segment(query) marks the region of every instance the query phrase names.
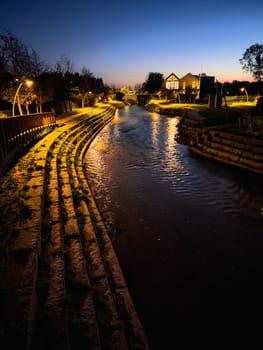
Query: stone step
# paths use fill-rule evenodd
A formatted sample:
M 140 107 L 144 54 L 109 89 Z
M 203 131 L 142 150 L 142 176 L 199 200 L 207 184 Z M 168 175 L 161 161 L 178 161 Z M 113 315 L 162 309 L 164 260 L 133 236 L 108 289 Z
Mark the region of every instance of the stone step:
M 244 148 L 238 147 L 234 147 L 233 145 L 229 144 L 230 145 L 219 142 L 222 140 L 218 139 L 214 140 L 213 138 L 213 141 L 209 141 L 205 144 L 209 147 L 217 150 L 221 150 L 230 154 L 238 155 L 242 157 L 260 162 L 263 162 L 263 152 L 257 152 L 254 148 L 250 148 L 250 152 L 247 147 L 247 146 L 242 147 Z
M 6 189 L 9 185 L 12 196 L 23 199 L 22 216 L 10 237 L 10 243 L 3 255 L 2 260 L 6 266 L 1 273 L 5 278 L 1 292 L 5 306 L 5 311 L 0 327 L 5 340 L 14 348 L 39 349 L 50 348 L 63 349 L 86 348 L 99 350 L 103 348 L 120 349 L 149 349 L 148 343 L 131 298 L 118 261 L 83 171 L 82 162 L 85 152 L 96 135 L 112 118 L 116 108 L 109 106 L 94 116 L 80 115 L 62 124 L 32 148 L 25 159 L 16 166 L 12 176 L 14 183 L 11 187 L 8 181 L 1 183 Z M 29 163 L 31 168 L 25 173 L 25 169 Z

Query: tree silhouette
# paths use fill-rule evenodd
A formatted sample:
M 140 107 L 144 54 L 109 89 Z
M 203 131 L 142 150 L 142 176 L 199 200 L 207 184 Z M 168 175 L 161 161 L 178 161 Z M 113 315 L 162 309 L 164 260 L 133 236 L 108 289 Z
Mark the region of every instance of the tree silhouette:
M 150 72 L 147 79 L 142 88 L 143 92 L 147 92 L 151 94 L 156 92 L 160 90 L 163 84 L 164 80 L 163 74 L 155 72 Z
M 25 44 L 13 34 L 7 31 L 5 34 L 0 35 L 0 81 L 1 79 L 0 88 L 0 96 L 6 101 L 12 103 L 19 84 L 29 78 L 34 80 L 47 68 L 45 64 L 40 58 L 38 54 L 30 47 Z M 17 104 L 20 115 L 24 113 L 22 106 L 25 108 L 27 113 L 29 113 L 29 105 L 33 103 L 36 99 L 36 95 L 34 92 L 34 87 L 29 89 L 23 85 L 17 97 Z
M 263 77 L 263 45 L 258 43 L 257 43 L 247 48 L 241 59 L 239 60 L 242 65 L 242 69 L 246 71 L 251 72 L 254 77 L 257 81 L 262 81 Z

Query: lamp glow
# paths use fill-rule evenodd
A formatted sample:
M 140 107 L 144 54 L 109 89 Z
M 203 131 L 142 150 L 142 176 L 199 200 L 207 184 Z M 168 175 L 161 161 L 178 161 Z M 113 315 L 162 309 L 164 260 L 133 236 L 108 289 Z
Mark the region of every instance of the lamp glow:
M 240 92 L 245 92 L 246 93 L 247 101 L 248 103 L 248 95 L 247 91 L 244 87 L 240 89 L 242 91 Z
M 22 81 L 19 85 L 16 91 L 14 98 L 13 105 L 13 109 L 12 114 L 14 118 L 15 114 L 15 107 L 16 99 L 20 90 L 23 85 L 24 84 L 25 84 L 29 87 L 31 87 L 33 85 L 33 81 L 29 80 L 24 80 L 26 81 Z

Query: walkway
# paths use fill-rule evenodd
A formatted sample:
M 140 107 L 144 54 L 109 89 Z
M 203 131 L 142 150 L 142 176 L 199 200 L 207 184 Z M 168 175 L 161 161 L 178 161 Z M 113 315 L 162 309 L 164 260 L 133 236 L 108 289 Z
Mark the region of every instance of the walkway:
M 0 328 L 1 340 L 13 349 L 148 349 L 148 345 L 116 256 L 84 174 L 82 166 L 82 158 L 93 138 L 113 117 L 116 108 L 104 107 L 95 115 L 78 115 L 60 122 L 58 127 L 34 146 L 0 182 L 1 197 L 0 206 L 2 212 L 0 234 L 1 244 L 0 249 L 1 311 Z

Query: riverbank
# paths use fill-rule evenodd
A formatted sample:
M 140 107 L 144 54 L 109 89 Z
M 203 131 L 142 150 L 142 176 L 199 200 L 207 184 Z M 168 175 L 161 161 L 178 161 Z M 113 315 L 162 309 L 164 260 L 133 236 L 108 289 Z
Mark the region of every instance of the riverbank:
M 181 120 L 178 126 L 179 132 L 178 141 L 184 143 L 188 144 L 192 152 L 206 158 L 248 171 L 259 174 L 263 174 L 263 133 L 262 98 L 257 104 L 235 105 L 231 108 L 211 109 L 204 105 L 176 104 L 170 104 L 156 100 L 152 100 L 144 107 L 150 111 L 169 116 L 180 116 Z M 260 105 L 261 109 L 257 106 Z
M 82 159 L 91 142 L 104 126 L 112 120 L 116 110 L 114 106 L 100 105 L 88 113 L 81 113 L 59 120 L 56 128 L 33 146 L 30 150 L 10 171 L 0 178 L 1 197 L 0 202 L 1 213 L 0 224 L 0 267 L 1 293 L 0 342 L 6 344 L 13 349 L 44 349 L 48 348 L 71 349 L 85 348 L 94 349 L 148 349 L 148 344 L 128 290 L 127 285 L 98 209 L 83 171 Z
M 241 119 L 237 120 L 235 124 L 222 123 L 210 126 L 211 121 L 204 117 L 199 115 L 198 111 L 192 111 L 182 118 L 179 124 L 179 130 L 181 141 L 188 144 L 192 152 L 206 158 L 219 162 L 251 172 L 263 175 L 263 138 L 258 130 L 250 124 L 253 123 L 256 125 L 257 120 L 261 120 L 262 117 L 242 121 Z

